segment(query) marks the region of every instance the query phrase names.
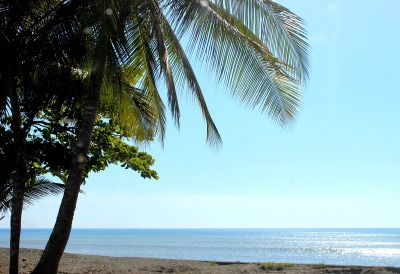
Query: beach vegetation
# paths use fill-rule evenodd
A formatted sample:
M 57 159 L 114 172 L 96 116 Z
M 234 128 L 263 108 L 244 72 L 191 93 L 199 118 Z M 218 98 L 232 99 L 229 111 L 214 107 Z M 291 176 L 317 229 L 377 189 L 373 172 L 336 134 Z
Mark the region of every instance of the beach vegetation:
M 258 263 L 260 266 L 262 270 L 282 270 L 284 268 L 291 267 L 295 264 L 284 262 L 267 262 L 265 263 Z
M 210 261 L 209 264 L 211 266 L 215 266 L 219 265 L 218 262 L 214 261 Z
M 327 266 L 324 262 L 320 262 L 316 264 L 313 264 L 312 267 L 314 269 L 323 269 L 327 267 Z
M 356 265 L 351 265 L 350 268 L 352 270 L 358 269 L 361 267 Z

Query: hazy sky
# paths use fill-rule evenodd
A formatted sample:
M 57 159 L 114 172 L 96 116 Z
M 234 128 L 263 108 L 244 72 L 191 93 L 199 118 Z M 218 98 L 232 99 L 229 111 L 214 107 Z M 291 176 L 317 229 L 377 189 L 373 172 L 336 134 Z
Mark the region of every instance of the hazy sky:
M 88 194 L 80 196 L 74 224 L 76 228 L 162 228 L 279 227 L 400 227 L 400 143 L 400 89 L 397 82 L 400 76 L 400 40 L 398 15 L 400 0 L 364 1 L 285 0 L 279 2 L 307 20 L 311 46 L 311 75 L 309 84 L 304 90 L 303 103 L 295 126 L 285 132 L 265 115 L 247 108 L 231 98 L 222 86 L 217 87 L 210 74 L 198 69 L 198 76 L 212 115 L 223 138 L 223 145 L 217 153 L 205 144 L 205 124 L 196 105 L 183 97 L 181 103 L 181 130 L 177 130 L 170 120 L 164 150 L 159 143 L 154 143 L 147 150 L 156 160 L 155 168 L 160 176 L 160 180 L 142 180 L 138 174 L 114 166 L 101 173 L 92 174 L 83 189 Z M 23 227 L 53 227 L 61 197 L 45 198 L 24 211 Z M 0 227 L 9 227 L 8 217 L 0 222 Z

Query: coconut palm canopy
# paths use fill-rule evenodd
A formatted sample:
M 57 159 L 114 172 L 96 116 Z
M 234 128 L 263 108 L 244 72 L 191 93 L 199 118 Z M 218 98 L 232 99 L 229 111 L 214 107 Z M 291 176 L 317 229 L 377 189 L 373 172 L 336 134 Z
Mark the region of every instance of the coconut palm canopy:
M 286 125 L 293 122 L 300 99 L 300 89 L 308 77 L 308 45 L 303 20 L 287 9 L 272 1 L 264 0 L 233 1 L 221 0 L 212 1 L 202 0 L 177 1 L 173 0 L 163 1 L 110 1 L 107 6 L 101 5 L 102 1 L 98 1 L 101 12 L 92 13 L 93 17 L 86 22 L 85 31 L 91 34 L 93 41 L 105 44 L 107 40 L 111 43 L 107 50 L 109 54 L 108 64 L 116 64 L 124 70 L 127 80 L 133 82 L 151 102 L 157 116 L 157 131 L 160 137 L 164 138 L 166 118 L 164 112 L 165 108 L 160 96 L 159 87 L 164 84 L 167 91 L 168 104 L 175 122 L 179 127 L 180 110 L 178 97 L 181 91 L 185 90 L 199 105 L 207 125 L 207 141 L 211 144 L 218 144 L 221 139 L 207 106 L 199 83 L 196 78 L 188 57 L 180 42 L 181 38 L 185 36 L 187 44 L 186 50 L 209 68 L 218 82 L 224 83 L 233 96 L 252 108 L 260 109 L 281 125 Z
M 164 112 L 165 108 L 158 90 L 164 83 L 167 89 L 168 104 L 175 122 L 179 127 L 180 112 L 178 94 L 184 90 L 198 103 L 207 124 L 207 141 L 211 144 L 216 144 L 221 140 L 218 131 L 213 121 L 186 53 L 190 53 L 209 68 L 218 82 L 224 83 L 232 95 L 247 105 L 267 113 L 282 126 L 293 122 L 300 99 L 299 89 L 306 82 L 308 75 L 308 45 L 303 20 L 287 9 L 273 1 L 267 0 L 230 1 L 226 0 L 150 1 L 103 0 L 85 1 L 53 1 L 47 0 L 40 5 L 41 9 L 35 14 L 38 19 L 24 22 L 30 23 L 20 35 L 27 35 L 27 30 L 31 31 L 33 39 L 27 39 L 31 50 L 40 45 L 37 41 L 49 32 L 59 46 L 63 47 L 66 43 L 61 43 L 63 37 L 70 39 L 72 31 L 79 31 L 87 34 L 86 38 L 87 46 L 92 49 L 91 56 L 95 60 L 95 46 L 97 42 L 105 44 L 109 40 L 110 46 L 101 48 L 108 52 L 107 67 L 115 75 L 115 68 L 125 73 L 124 77 L 107 77 L 113 85 L 127 81 L 143 92 L 128 93 L 128 98 L 138 98 L 144 94 L 151 103 L 151 107 L 147 106 L 148 111 L 152 110 L 153 117 L 142 117 L 141 122 L 152 126 L 162 140 L 165 135 L 166 116 Z M 113 98 L 118 97 L 117 93 L 104 88 L 102 97 L 109 101 Z M 15 6 L 3 4 L 2 12 L 7 15 L 8 10 Z M 53 51 L 57 56 L 53 59 L 45 57 L 53 62 L 55 58 L 61 63 L 60 51 Z M 186 52 L 180 43 L 182 37 L 187 38 Z M 130 113 L 142 105 L 139 100 Z M 55 46 L 51 43 L 46 43 L 48 49 Z M 71 44 L 67 55 L 71 57 Z M 117 107 L 113 114 L 121 113 Z M 8 43 L 3 34 L 3 43 Z M 70 16 L 71 12 L 77 12 L 75 16 Z M 114 118 L 124 119 L 122 115 Z M 108 110 L 113 108 L 108 104 Z

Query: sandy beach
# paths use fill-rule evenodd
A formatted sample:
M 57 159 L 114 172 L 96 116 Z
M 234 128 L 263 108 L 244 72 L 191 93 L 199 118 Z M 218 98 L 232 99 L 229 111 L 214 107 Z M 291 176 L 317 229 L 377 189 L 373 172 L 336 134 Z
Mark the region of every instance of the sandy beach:
M 104 274 L 117 273 L 190 273 L 194 274 L 197 273 L 207 274 L 216 273 L 226 274 L 231 273 L 265 273 L 298 274 L 312 274 L 327 273 L 350 274 L 383 274 L 400 273 L 400 268 L 392 267 L 343 266 L 326 265 L 324 264 L 306 265 L 298 264 L 283 266 L 278 264 L 266 263 L 240 263 L 205 261 L 196 261 L 180 260 L 126 257 L 113 257 L 73 254 L 65 253 L 61 261 L 59 269 L 59 273 L 70 274 L 89 274 L 100 273 Z M 20 259 L 20 273 L 30 273 L 33 269 L 41 254 L 41 250 L 29 249 L 22 249 Z M 0 248 L 0 273 L 8 273 L 8 261 L 9 251 L 5 248 Z

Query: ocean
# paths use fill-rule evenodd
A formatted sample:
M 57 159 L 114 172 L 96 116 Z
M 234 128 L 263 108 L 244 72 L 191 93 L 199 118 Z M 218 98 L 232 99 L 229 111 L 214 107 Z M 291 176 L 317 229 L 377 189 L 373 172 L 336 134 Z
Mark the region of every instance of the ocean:
M 74 253 L 113 256 L 164 258 L 213 261 L 276 262 L 310 263 L 393 266 L 400 267 L 400 229 L 73 229 L 65 252 Z M 21 247 L 43 249 L 51 231 L 50 229 L 22 229 Z M 0 247 L 9 247 L 9 229 L 0 229 Z

